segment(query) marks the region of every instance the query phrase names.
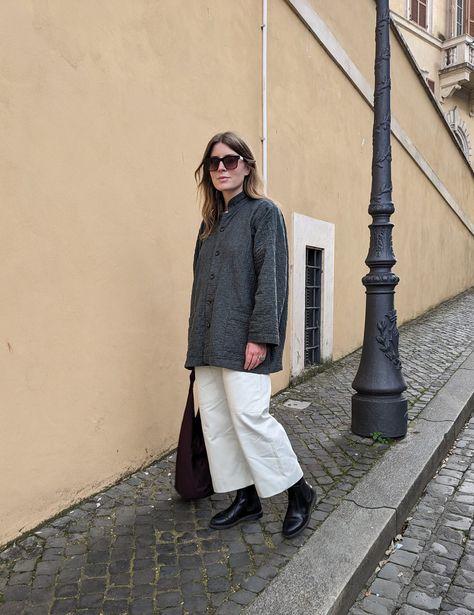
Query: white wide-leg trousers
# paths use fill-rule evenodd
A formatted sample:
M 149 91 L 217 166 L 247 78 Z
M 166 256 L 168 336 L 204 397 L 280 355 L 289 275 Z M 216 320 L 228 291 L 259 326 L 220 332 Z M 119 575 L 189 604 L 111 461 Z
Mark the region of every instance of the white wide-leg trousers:
M 271 379 L 269 375 L 237 371 L 213 366 L 197 366 L 195 370 L 195 380 L 204 436 L 214 490 L 218 493 L 233 491 L 254 484 L 260 497 L 270 497 L 285 490 L 304 476 L 284 428 L 269 412 L 271 392 Z

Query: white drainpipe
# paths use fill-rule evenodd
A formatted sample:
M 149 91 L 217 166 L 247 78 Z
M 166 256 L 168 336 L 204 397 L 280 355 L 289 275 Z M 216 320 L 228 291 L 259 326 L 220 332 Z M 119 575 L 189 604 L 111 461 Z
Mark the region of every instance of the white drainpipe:
M 266 191 L 268 179 L 268 162 L 267 139 L 267 26 L 268 4 L 268 0 L 263 0 L 262 9 L 262 24 L 261 28 L 262 32 L 262 139 L 262 172 L 264 184 L 264 188 Z

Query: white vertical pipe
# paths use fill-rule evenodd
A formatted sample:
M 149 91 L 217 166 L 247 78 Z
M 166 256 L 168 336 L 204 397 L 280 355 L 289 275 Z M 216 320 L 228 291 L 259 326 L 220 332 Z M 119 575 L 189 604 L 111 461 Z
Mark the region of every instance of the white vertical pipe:
M 268 5 L 268 0 L 263 0 L 262 9 L 262 24 L 261 28 L 262 32 L 262 135 L 261 139 L 262 143 L 262 172 L 265 192 L 267 188 L 268 176 L 268 161 L 267 138 L 267 27 Z

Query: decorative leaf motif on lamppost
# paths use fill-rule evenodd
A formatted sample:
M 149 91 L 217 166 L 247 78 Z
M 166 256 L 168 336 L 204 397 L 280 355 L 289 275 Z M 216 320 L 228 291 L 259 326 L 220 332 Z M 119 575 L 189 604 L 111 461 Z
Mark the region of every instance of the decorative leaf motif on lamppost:
M 377 328 L 381 334 L 375 338 L 380 345 L 380 349 L 389 360 L 394 364 L 397 369 L 401 369 L 402 365 L 399 356 L 398 346 L 399 340 L 399 333 L 397 327 L 397 315 L 396 310 L 392 310 L 387 314 L 385 315 L 385 319 L 377 323 Z

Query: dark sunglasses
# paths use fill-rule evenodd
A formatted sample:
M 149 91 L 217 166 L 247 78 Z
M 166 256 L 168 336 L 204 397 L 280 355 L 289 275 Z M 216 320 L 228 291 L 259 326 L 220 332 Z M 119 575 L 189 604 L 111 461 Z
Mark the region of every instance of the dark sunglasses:
M 237 155 L 227 155 L 221 158 L 215 156 L 211 157 L 206 160 L 206 166 L 209 171 L 217 171 L 219 167 L 220 162 L 222 162 L 226 170 L 234 170 L 238 167 L 239 160 L 244 160 L 243 156 Z

